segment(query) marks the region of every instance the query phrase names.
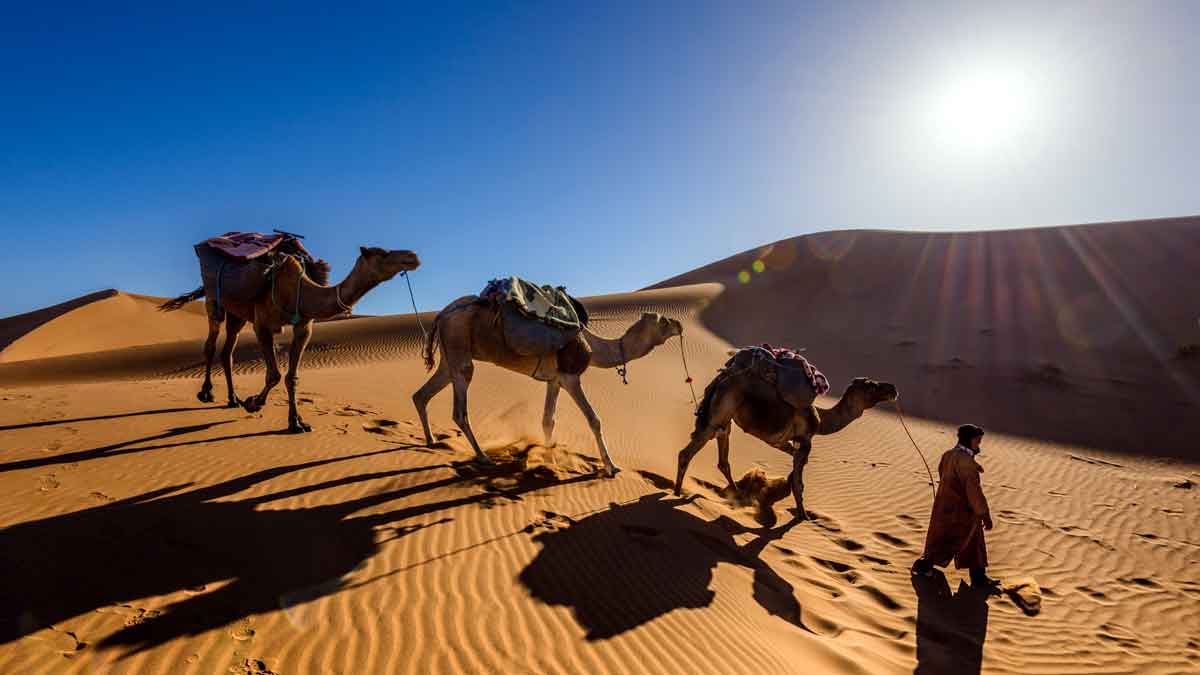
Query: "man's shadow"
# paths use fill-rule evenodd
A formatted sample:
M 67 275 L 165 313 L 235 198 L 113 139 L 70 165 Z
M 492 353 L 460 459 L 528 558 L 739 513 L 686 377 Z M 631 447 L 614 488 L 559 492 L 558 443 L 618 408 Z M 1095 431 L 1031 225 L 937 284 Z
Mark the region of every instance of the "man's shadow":
M 984 642 L 986 638 L 989 608 L 987 603 L 991 593 L 990 589 L 976 588 L 961 580 L 957 592 L 952 594 L 945 576 L 935 569 L 930 577 L 915 575 L 911 578 L 918 600 L 917 627 L 917 666 L 914 672 L 918 675 L 977 675 L 981 669 Z
M 758 557 L 766 544 L 781 537 L 796 521 L 772 530 L 750 529 L 725 516 L 708 522 L 678 508 L 691 499 L 667 498 L 664 493 L 654 493 L 629 504 L 620 504 L 576 522 L 561 516 L 547 521 L 550 528 L 533 539 L 544 548 L 517 577 L 535 598 L 547 604 L 571 607 L 588 640 L 608 639 L 680 608 L 698 608 L 710 605 L 716 594 L 709 588 L 718 562 L 729 562 L 754 570 L 753 596 L 765 610 L 803 628 L 800 606 L 795 599 L 792 586 Z M 759 538 L 740 546 L 732 535 L 758 531 Z

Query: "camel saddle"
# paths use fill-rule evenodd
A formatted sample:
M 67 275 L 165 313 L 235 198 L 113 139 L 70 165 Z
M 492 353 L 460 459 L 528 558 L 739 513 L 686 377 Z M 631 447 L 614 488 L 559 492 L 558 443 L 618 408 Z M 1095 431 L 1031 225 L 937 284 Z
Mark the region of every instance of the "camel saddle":
M 541 356 L 557 352 L 578 338 L 587 321 L 587 313 L 580 301 L 565 293 L 565 288 L 545 285 L 540 286 L 516 276 L 491 280 L 479 295 L 481 302 L 491 305 L 496 311 L 496 321 L 502 326 L 505 342 L 513 352 L 523 356 Z
M 798 408 L 810 406 L 817 396 L 829 392 L 830 386 L 827 378 L 801 354 L 793 349 L 764 345 L 742 348 L 727 361 L 723 369 L 731 374 L 739 372 L 748 372 L 774 385 L 781 398 L 794 407 Z
M 298 256 L 306 263 L 316 261 L 296 236 L 281 232 L 270 234 L 231 231 L 220 236 L 208 238 L 199 245 L 206 245 L 234 261 L 245 262 L 253 260 L 276 251 Z

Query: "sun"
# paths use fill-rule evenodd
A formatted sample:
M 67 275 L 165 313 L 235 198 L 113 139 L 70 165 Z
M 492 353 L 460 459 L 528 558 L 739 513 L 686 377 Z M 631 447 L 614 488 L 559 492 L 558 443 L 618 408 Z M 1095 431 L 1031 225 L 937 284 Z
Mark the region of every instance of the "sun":
M 1032 80 L 1017 68 L 995 66 L 966 69 L 948 80 L 933 96 L 932 114 L 935 136 L 947 146 L 958 150 L 985 149 L 1020 141 L 1021 136 L 1030 128 L 1036 109 L 1037 92 Z

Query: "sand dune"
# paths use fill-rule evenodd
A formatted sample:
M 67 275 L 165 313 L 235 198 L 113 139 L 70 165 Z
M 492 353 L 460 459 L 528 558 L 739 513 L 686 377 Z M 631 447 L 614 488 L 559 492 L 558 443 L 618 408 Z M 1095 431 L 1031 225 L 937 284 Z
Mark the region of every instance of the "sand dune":
M 838 383 L 860 374 L 886 378 L 906 392 L 902 404 L 912 413 L 945 421 L 967 420 L 1010 433 L 1137 454 L 1200 458 L 1193 436 L 1200 431 L 1200 278 L 1192 272 L 1200 261 L 1200 217 L 975 233 L 829 232 L 790 239 L 748 251 L 660 283 L 661 287 L 702 282 L 721 282 L 728 289 L 706 311 L 701 320 L 719 336 L 737 345 L 764 341 L 807 348 L 809 357 Z
M 125 293 L 110 289 L 90 294 L 49 308 L 0 320 L 0 363 L 49 358 L 201 337 L 207 332 L 207 325 L 202 302 L 191 303 L 181 311 L 164 315 L 155 309 L 165 298 Z
M 471 391 L 472 425 L 500 468 L 481 472 L 451 421 L 448 391 L 430 406 L 438 442 L 425 446 L 409 396 L 427 377 L 418 357 L 421 333 L 412 317 L 394 315 L 318 325 L 299 388 L 312 435 L 278 435 L 287 418 L 281 388 L 260 415 L 197 403 L 201 327 L 134 346 L 94 338 L 97 352 L 55 352 L 32 331 L 16 342 L 57 356 L 0 363 L 0 565 L 0 672 L 32 673 L 595 672 L 599 673 L 988 672 L 1195 672 L 1200 666 L 1200 465 L 1177 451 L 1107 452 L 1115 443 L 1066 443 L 1037 436 L 1045 416 L 1012 433 L 988 434 L 983 481 L 998 523 L 989 540 L 994 574 L 1010 581 L 1032 576 L 1041 592 L 1041 611 L 1031 617 L 1012 598 L 973 595 L 953 570 L 945 581 L 913 582 L 907 568 L 920 549 L 932 491 L 893 411 L 881 406 L 839 434 L 819 439 L 806 475 L 811 522 L 762 530 L 748 507 L 724 499 L 711 446 L 694 460 L 682 499 L 667 489 L 693 421 L 678 339 L 630 365 L 628 386 L 611 371 L 588 372 L 584 380 L 622 474 L 601 480 L 591 432 L 569 400 L 560 401 L 558 448 L 539 446 L 543 388 L 525 377 L 480 364 Z M 1020 386 L 981 388 L 979 371 L 1009 375 L 1042 357 L 1082 368 L 1120 354 L 1129 379 L 1193 372 L 1145 357 L 1142 338 L 1124 333 L 1082 352 L 1060 346 L 1064 322 L 1014 318 L 994 307 L 1005 265 L 984 265 L 985 302 L 966 304 L 991 324 L 949 321 L 919 268 L 901 285 L 866 272 L 887 262 L 880 249 L 925 250 L 941 272 L 960 269 L 946 250 L 984 250 L 984 260 L 1007 259 L 993 233 L 923 241 L 886 233 L 832 234 L 792 241 L 793 261 L 824 260 L 815 253 L 850 239 L 837 264 L 786 266 L 774 251 L 749 285 L 696 284 L 586 299 L 597 332 L 614 335 L 645 311 L 665 312 L 684 321 L 687 362 L 701 387 L 724 360 L 730 344 L 762 339 L 804 345 L 840 388 L 862 371 L 897 382 L 909 407 L 920 408 L 925 389 L 953 390 L 954 408 L 987 425 L 995 407 L 1028 409 Z M 1186 301 L 1164 308 L 1143 294 L 1155 283 L 1145 275 L 1102 269 L 1151 342 L 1186 341 L 1186 330 L 1172 328 Z M 755 467 L 782 476 L 791 459 L 735 431 L 732 456 L 736 476 Z M 908 422 L 930 459 L 952 444 L 953 417 Z M 1087 265 L 1047 264 L 1017 277 L 1055 275 L 1054 289 L 1083 289 Z M 263 382 L 254 344 L 237 352 L 238 392 L 255 391 Z M 1056 403 L 1071 424 L 1079 388 L 1037 385 L 1040 405 Z M 1166 261 L 1181 265 L 1190 230 L 1162 224 L 1147 240 L 1179 237 Z M 1054 240 L 1121 238 L 1101 227 L 1098 234 L 1032 233 L 1044 253 Z M 725 280 L 746 257 L 684 275 L 687 281 Z M 934 343 L 973 367 L 928 371 L 941 355 Z M 1107 389 L 1089 390 L 1094 413 L 1115 409 Z M 850 298 L 801 303 L 814 288 Z M 901 322 L 882 344 L 870 336 Z M 773 309 L 790 296 L 790 314 Z

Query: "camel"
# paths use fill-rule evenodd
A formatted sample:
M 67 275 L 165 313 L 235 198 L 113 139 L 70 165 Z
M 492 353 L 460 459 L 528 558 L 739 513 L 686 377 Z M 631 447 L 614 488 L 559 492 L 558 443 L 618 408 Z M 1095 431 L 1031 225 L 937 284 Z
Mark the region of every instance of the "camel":
M 221 360 L 227 385 L 228 407 L 235 408 L 241 405 L 248 413 L 260 410 L 281 378 L 275 351 L 274 337 L 286 325 L 292 325 L 293 335 L 289 356 L 289 368 L 285 382 L 289 400 L 289 433 L 311 432 L 311 426 L 303 421 L 295 403 L 300 360 L 311 336 L 313 321 L 350 313 L 354 304 L 376 286 L 400 273 L 416 269 L 420 263 L 416 254 L 406 250 L 387 250 L 376 247 L 360 247 L 360 255 L 346 278 L 333 287 L 315 283 L 294 256 L 282 255 L 275 256 L 273 272 L 268 277 L 265 264 L 250 262 L 223 262 L 219 253 L 197 245 L 197 253 L 200 257 L 203 286 L 160 305 L 162 311 L 173 311 L 194 300 L 205 296 L 210 329 L 204 348 L 206 363 L 205 378 L 197 397 L 202 402 L 213 402 L 211 375 L 217 337 L 224 319 L 227 334 L 221 352 Z M 265 386 L 259 393 L 241 402 L 235 395 L 232 377 L 232 356 L 241 330 L 248 323 L 252 324 L 267 368 Z M 224 288 L 218 278 L 225 278 Z
M 427 412 L 428 402 L 448 385 L 453 384 L 453 419 L 474 450 L 476 461 L 482 464 L 493 464 L 478 444 L 468 421 L 467 391 L 474 373 L 473 360 L 488 362 L 546 383 L 543 429 L 545 446 L 554 447 L 555 412 L 560 388 L 568 392 L 585 417 L 595 437 L 607 477 L 614 476 L 619 469 L 612 463 L 602 432 L 600 418 L 590 404 L 581 386 L 581 375 L 589 366 L 616 368 L 643 357 L 672 337 L 683 335 L 681 322 L 652 313 L 645 313 L 618 339 L 603 338 L 584 327 L 579 337 L 558 352 L 541 356 L 522 356 L 512 351 L 505 342 L 502 326 L 495 321 L 496 309 L 474 296 L 465 296 L 451 303 L 437 315 L 423 349 L 427 370 L 434 370 L 434 351 L 440 343 L 441 359 L 431 377 L 412 397 L 423 427 L 427 444 L 433 444 Z
M 706 387 L 690 442 L 680 451 L 674 493 L 679 496 L 688 466 L 693 457 L 714 437 L 718 440 L 718 468 L 728 482 L 727 490 L 736 492 L 737 486 L 731 474 L 729 462 L 729 435 L 733 421 L 745 432 L 793 457 L 793 469 L 789 478 L 797 509 L 797 518 L 803 520 L 808 517 L 803 504 L 803 471 L 811 453 L 813 436 L 836 433 L 858 418 L 867 410 L 882 402 L 897 400 L 898 393 L 894 385 L 860 377 L 853 380 L 837 404 L 828 410 L 814 406 L 815 390 L 782 392 L 776 385 L 747 370 L 724 370 Z

